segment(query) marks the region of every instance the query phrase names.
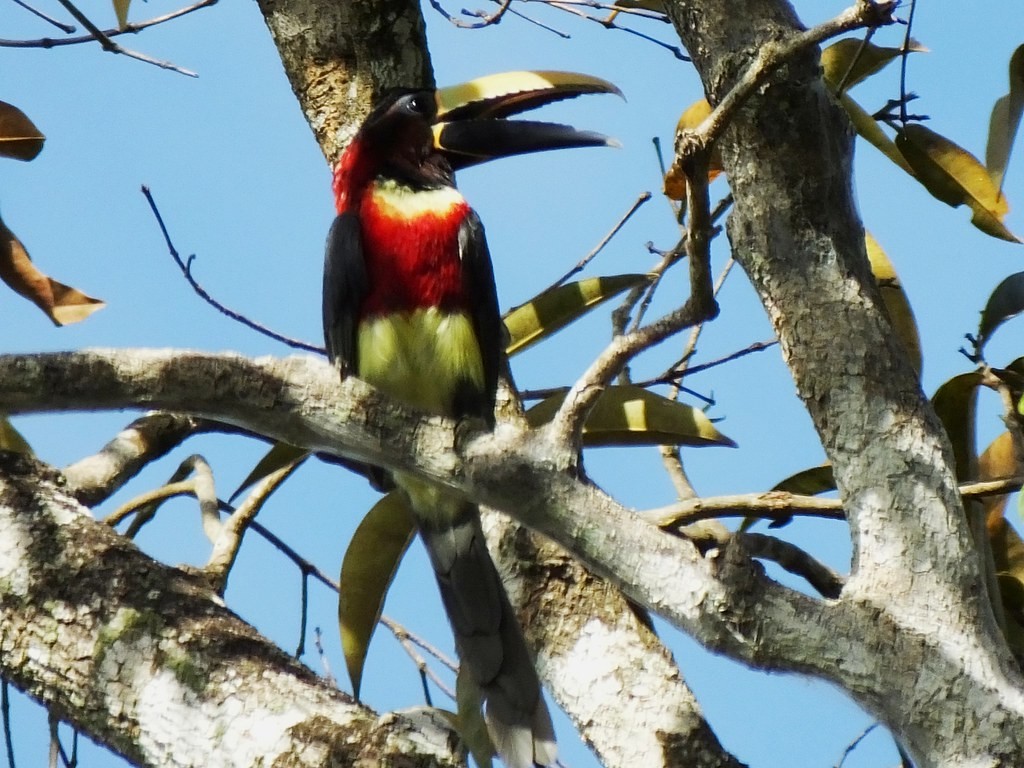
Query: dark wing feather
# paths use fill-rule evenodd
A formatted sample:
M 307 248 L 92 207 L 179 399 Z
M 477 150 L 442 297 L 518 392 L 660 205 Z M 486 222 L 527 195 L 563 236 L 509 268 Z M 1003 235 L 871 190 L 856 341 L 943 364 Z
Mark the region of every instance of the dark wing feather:
M 493 423 L 494 408 L 499 375 L 504 364 L 507 333 L 500 314 L 492 265 L 483 226 L 477 213 L 471 210 L 465 218 L 459 230 L 459 244 L 464 285 L 470 300 L 470 310 L 482 357 L 485 386 L 476 404 L 467 403 L 457 404 L 457 409 L 468 415 L 482 416 L 488 423 Z
M 327 239 L 324 267 L 323 290 L 323 320 L 325 343 L 329 358 L 340 368 L 343 374 L 356 373 L 358 369 L 357 350 L 357 330 L 359 307 L 368 290 L 368 281 L 363 253 L 360 223 L 356 213 L 346 212 L 336 216 Z

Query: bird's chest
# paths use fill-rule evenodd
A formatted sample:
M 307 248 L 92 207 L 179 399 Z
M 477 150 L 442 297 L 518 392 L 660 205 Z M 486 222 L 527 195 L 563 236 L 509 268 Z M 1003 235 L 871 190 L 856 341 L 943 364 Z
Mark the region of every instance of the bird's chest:
M 387 181 L 376 181 L 368 190 L 360 206 L 362 239 L 369 289 L 360 313 L 365 318 L 396 312 L 411 312 L 417 309 L 436 308 L 449 311 L 466 308 L 466 298 L 459 244 L 459 229 L 470 208 L 463 197 L 452 187 L 427 190 L 418 190 Z

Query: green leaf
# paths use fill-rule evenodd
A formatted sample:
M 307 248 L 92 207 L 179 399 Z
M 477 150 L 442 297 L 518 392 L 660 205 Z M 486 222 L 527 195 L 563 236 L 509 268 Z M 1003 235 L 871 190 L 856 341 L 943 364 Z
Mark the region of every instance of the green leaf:
M 986 166 L 995 186 L 1001 190 L 1012 147 L 1024 110 L 1024 45 L 1020 45 L 1011 56 L 1009 67 L 1009 76 L 1010 86 L 1008 94 L 997 100 L 992 110 L 986 153 Z
M 977 388 L 983 378 L 979 372 L 970 372 L 953 377 L 942 384 L 932 399 L 932 404 L 944 427 L 951 442 L 954 451 L 956 475 L 959 481 L 965 481 L 973 476 L 975 462 L 975 411 Z
M 10 422 L 8 417 L 4 414 L 0 413 L 0 450 L 23 454 L 31 456 L 34 455 L 30 446 L 24 438 L 14 427 Z
M 284 443 L 275 443 L 250 472 L 231 496 L 229 501 L 233 501 L 245 490 L 266 477 L 288 466 L 305 460 L 309 455 L 309 451 Z
M 343 558 L 339 583 L 340 590 L 338 611 L 342 645 L 354 695 L 358 698 L 365 659 L 373 633 L 380 618 L 385 598 L 401 560 L 408 548 L 416 531 L 414 519 L 404 494 L 396 491 L 386 495 L 375 504 L 357 528 Z
M 567 284 L 541 294 L 506 314 L 504 320 L 510 339 L 506 353 L 512 355 L 553 334 L 607 300 L 628 289 L 643 285 L 651 280 L 648 275 L 638 274 L 621 275 L 590 278 Z
M 979 351 L 988 340 L 992 334 L 1002 323 L 1024 311 L 1024 271 L 1009 276 L 1002 281 L 991 294 L 982 313 L 977 336 L 977 344 Z
M 972 210 L 972 224 L 990 236 L 1016 243 L 1020 241 L 1003 225 L 1002 220 L 1009 208 L 1006 198 L 994 184 L 988 172 L 974 156 L 947 138 L 919 124 L 910 124 L 898 132 L 895 143 L 914 171 L 917 178 L 933 196 L 955 208 L 966 203 Z
M 701 410 L 656 394 L 637 386 L 609 386 L 598 399 L 583 428 L 583 445 L 589 447 L 620 445 L 675 445 L 706 446 L 713 445 L 737 447 L 733 441 L 718 431 Z M 527 419 L 531 426 L 537 427 L 551 420 L 564 400 L 565 392 L 549 397 L 527 411 Z
M 895 144 L 882 129 L 877 120 L 868 113 L 853 99 L 848 94 L 844 93 L 839 98 L 840 103 L 846 111 L 855 129 L 859 135 L 874 146 L 903 170 L 913 177 L 915 173 Z
M 821 60 L 824 81 L 834 90 L 844 81 L 844 90 L 853 86 L 879 71 L 900 56 L 902 48 L 897 47 L 882 47 L 853 38 L 847 38 L 834 43 L 822 51 Z M 909 40 L 908 47 L 909 52 L 927 52 L 927 48 L 914 40 Z
M 481 692 L 465 664 L 461 664 L 456 679 L 457 731 L 468 748 L 478 768 L 490 768 L 495 751 L 488 732 L 483 714 L 483 705 Z
M 896 333 L 908 353 L 913 368 L 920 376 L 923 360 L 919 334 L 912 308 L 891 262 L 871 233 L 865 232 L 866 249 L 873 275 L 879 287 L 885 310 Z
M 42 150 L 45 138 L 39 130 L 21 110 L 10 104 L 0 100 L 0 157 L 4 157 L 27 161 L 34 159 Z

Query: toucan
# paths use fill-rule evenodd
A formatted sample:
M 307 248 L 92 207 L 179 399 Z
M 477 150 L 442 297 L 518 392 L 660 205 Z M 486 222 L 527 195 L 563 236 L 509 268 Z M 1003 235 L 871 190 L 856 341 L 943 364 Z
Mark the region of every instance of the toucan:
M 552 123 L 506 119 L 525 110 L 586 93 L 620 93 L 613 84 L 591 76 L 558 72 L 511 72 L 441 89 L 401 88 L 388 91 L 378 100 L 338 160 L 332 180 L 337 213 L 327 239 L 323 288 L 323 318 L 326 350 L 343 377 L 352 374 L 414 408 L 454 419 L 475 418 L 493 426 L 497 385 L 505 367 L 506 334 L 500 314 L 491 261 L 481 221 L 455 186 L 454 171 L 495 158 L 550 149 L 615 144 L 601 134 Z M 557 761 L 552 724 L 522 632 L 485 544 L 477 506 L 460 494 L 398 471 L 391 477 L 406 497 L 433 567 L 461 661 L 482 695 L 488 732 L 497 753 L 508 768 L 551 766 Z

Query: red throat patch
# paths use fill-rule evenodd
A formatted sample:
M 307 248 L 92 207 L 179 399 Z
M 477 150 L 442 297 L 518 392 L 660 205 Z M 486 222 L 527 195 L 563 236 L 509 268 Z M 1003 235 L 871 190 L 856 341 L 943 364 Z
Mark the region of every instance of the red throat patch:
M 415 190 L 399 186 L 391 182 L 375 182 L 366 191 L 359 206 L 365 260 L 370 291 L 359 310 L 362 317 L 433 307 L 449 310 L 464 309 L 468 303 L 463 279 L 458 237 L 460 227 L 470 208 L 454 188 L 447 187 L 433 190 Z

